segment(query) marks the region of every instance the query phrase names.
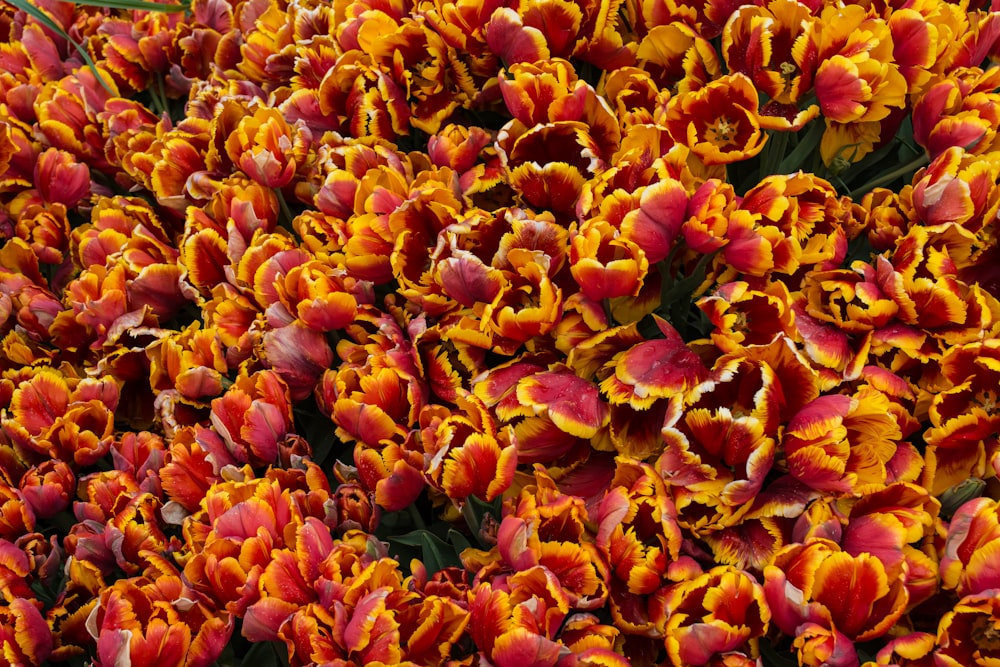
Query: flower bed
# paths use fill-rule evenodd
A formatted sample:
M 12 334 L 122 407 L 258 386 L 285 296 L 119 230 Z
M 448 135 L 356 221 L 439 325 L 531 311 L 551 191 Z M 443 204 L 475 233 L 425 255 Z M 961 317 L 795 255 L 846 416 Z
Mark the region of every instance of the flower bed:
M 1000 247 L 996 238 L 1000 200 L 1000 7 L 996 1 L 826 2 L 495 0 L 195 0 L 188 6 L 12 0 L 0 12 L 0 663 L 12 665 L 429 665 L 519 667 L 874 665 L 953 667 L 1000 664 Z

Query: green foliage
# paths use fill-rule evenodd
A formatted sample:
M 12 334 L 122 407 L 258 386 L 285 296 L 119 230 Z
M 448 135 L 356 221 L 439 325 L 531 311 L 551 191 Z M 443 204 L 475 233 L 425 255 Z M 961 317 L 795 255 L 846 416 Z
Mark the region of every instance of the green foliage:
M 7 0 L 11 5 L 33 17 L 46 27 L 67 41 L 80 55 L 84 62 L 93 73 L 99 82 L 109 93 L 113 92 L 111 87 L 99 70 L 85 47 L 70 37 L 45 11 L 38 7 L 29 0 Z M 173 13 L 180 12 L 187 12 L 190 7 L 188 2 L 181 4 L 165 4 L 143 0 L 66 0 L 73 4 L 129 11 L 144 11 Z
M 70 37 L 48 14 L 27 0 L 8 0 L 10 4 L 38 20 L 42 25 L 48 28 L 63 38 L 76 49 L 103 87 L 110 93 L 113 90 L 97 69 L 96 65 L 84 47 Z

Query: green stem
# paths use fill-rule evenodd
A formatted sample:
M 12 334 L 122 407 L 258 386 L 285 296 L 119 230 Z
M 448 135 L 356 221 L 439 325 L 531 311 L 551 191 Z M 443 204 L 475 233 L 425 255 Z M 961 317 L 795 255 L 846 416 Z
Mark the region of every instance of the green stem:
M 281 189 L 279 188 L 273 188 L 279 203 L 280 211 L 280 215 L 279 224 L 289 231 L 295 233 L 292 224 L 294 217 L 286 200 Z
M 888 183 L 908 173 L 914 172 L 929 162 L 929 158 L 925 152 L 912 161 L 888 173 L 874 179 L 849 193 L 849 197 L 853 200 L 869 192 L 875 188 Z
M 674 279 L 670 272 L 670 269 L 676 257 L 680 252 L 682 244 L 680 240 L 675 240 L 668 255 L 664 260 L 660 261 L 657 265 L 661 278 L 660 304 L 656 311 L 664 317 L 668 317 L 666 308 L 669 300 L 674 283 Z
M 615 322 L 614 318 L 612 313 L 611 302 L 609 298 L 603 298 L 602 301 L 602 306 L 609 326 L 613 326 Z
M 666 260 L 657 264 L 661 278 L 660 306 L 655 310 L 662 316 L 667 316 L 667 303 L 670 294 L 673 281 L 672 277 L 669 272 L 669 264 Z
M 416 529 L 426 529 L 426 524 L 423 518 L 417 509 L 415 504 L 412 503 L 407 506 L 407 511 Z
M 162 116 L 167 110 L 162 85 L 162 80 L 159 73 L 152 73 L 150 84 L 146 87 L 150 97 L 151 110 L 158 116 Z
M 764 147 L 762 163 L 762 168 L 761 179 L 773 175 L 777 172 L 785 156 L 785 153 L 789 138 L 789 132 L 785 131 L 771 131 L 767 142 Z

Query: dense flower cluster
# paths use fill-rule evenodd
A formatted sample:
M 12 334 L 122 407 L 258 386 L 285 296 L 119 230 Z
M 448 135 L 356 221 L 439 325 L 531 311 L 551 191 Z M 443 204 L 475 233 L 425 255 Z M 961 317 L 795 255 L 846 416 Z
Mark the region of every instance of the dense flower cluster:
M 194 0 L 180 12 L 111 9 L 34 0 L 42 15 L 0 3 L 0 663 L 202 666 L 277 659 L 290 665 L 559 667 L 803 665 L 933 667 L 1000 665 L 1000 3 L 976 1 L 709 0 Z

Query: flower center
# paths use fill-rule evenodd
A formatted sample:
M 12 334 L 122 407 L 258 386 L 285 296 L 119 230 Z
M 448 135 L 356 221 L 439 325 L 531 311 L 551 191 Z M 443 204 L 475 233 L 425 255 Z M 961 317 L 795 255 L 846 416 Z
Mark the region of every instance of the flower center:
M 975 396 L 975 401 L 983 410 L 989 414 L 992 414 L 998 407 L 997 392 L 989 390 L 985 390 Z
M 735 321 L 733 327 L 734 331 L 746 331 L 749 327 L 749 321 L 746 313 L 738 310 L 735 314 Z
M 1000 650 L 1000 627 L 995 623 L 984 617 L 978 617 L 974 623 L 970 633 L 973 640 L 979 648 L 993 651 Z
M 734 143 L 733 140 L 738 128 L 738 124 L 727 117 L 721 117 L 716 119 L 715 123 L 707 128 L 706 133 L 708 140 L 717 145 L 723 146 Z

